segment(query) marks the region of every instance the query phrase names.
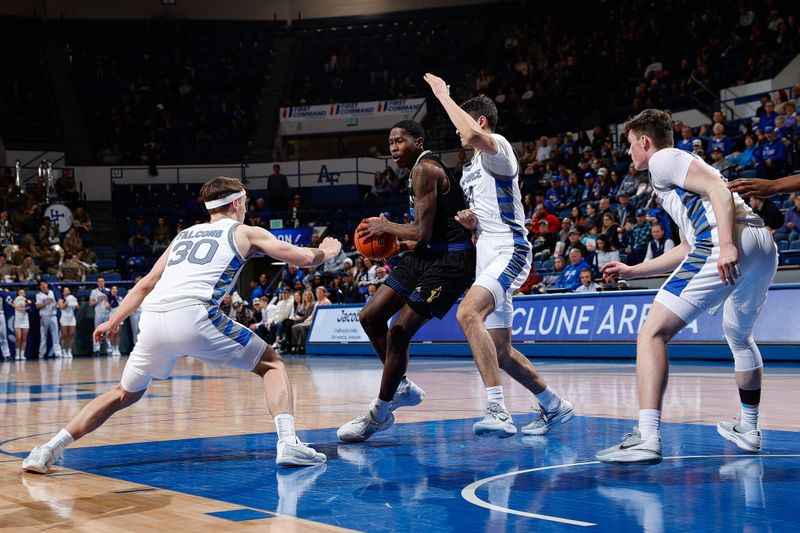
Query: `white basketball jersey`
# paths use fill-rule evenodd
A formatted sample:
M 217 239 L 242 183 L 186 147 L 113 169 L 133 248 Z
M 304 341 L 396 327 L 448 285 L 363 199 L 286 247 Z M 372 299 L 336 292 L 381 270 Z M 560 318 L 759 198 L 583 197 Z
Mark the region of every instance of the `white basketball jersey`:
M 170 246 L 169 255 L 163 274 L 150 294 L 144 299 L 141 308 L 147 311 L 167 311 L 196 304 L 200 302 L 217 307 L 232 288 L 245 260 L 234 241 L 234 230 L 240 224 L 231 218 L 225 217 L 213 223 L 199 224 L 184 230 L 176 236 Z
M 648 165 L 654 190 L 658 196 L 664 209 L 676 223 L 691 246 L 711 247 L 719 244 L 716 218 L 709 198 L 687 190 L 684 187 L 690 165 L 696 159 L 702 161 L 697 155 L 674 148 L 661 149 L 651 156 Z M 732 193 L 736 223 L 759 226 L 763 226 L 763 221 L 750 208 L 737 193 Z M 716 173 L 723 179 L 722 175 L 715 169 Z
M 477 233 L 479 237 L 482 233 L 497 234 L 513 234 L 525 237 L 527 233 L 524 223 L 524 213 L 518 181 L 518 161 L 511 145 L 504 137 L 498 134 L 493 134 L 499 152 L 492 156 L 478 152 L 464 168 L 460 183 L 465 195 L 469 207 L 478 219 Z

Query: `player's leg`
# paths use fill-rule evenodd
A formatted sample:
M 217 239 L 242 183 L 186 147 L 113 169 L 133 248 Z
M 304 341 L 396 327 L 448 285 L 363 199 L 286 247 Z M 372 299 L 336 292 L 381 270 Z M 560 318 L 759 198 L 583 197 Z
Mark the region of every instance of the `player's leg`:
M 372 298 L 362 309 L 359 314 L 359 322 L 370 340 L 371 345 L 382 362 L 385 362 L 387 349 L 388 321 L 395 314 L 405 305 L 407 298 L 385 283 L 383 283 Z
M 262 378 L 264 386 L 268 411 L 273 417 L 277 429 L 278 437 L 276 463 L 280 466 L 307 466 L 321 464 L 326 461 L 326 456 L 300 442 L 296 435 L 294 416 L 293 392 L 283 360 L 272 347 L 268 345 L 259 337 L 252 335 L 251 343 L 256 343 L 263 346 L 263 350 L 255 366 L 251 371 Z
M 717 424 L 718 433 L 745 451 L 758 452 L 762 447 L 762 436 L 758 423 L 763 371 L 763 361 L 753 336 L 754 325 L 766 301 L 769 288 L 777 268 L 777 256 L 774 243 L 768 231 L 762 228 L 747 228 L 741 235 L 742 263 L 742 275 L 723 308 L 723 331 L 735 361 L 735 376 L 741 404 L 739 422 L 721 421 Z
M 620 444 L 598 452 L 597 457 L 601 462 L 654 464 L 661 461 L 661 448 L 660 431 L 662 403 L 668 380 L 669 363 L 667 349 L 667 343 L 688 323 L 657 300 L 653 303 L 645 323 L 637 336 L 637 384 L 639 399 L 639 420 L 638 429 L 627 435 Z
M 469 345 L 483 382 L 486 387 L 500 386 L 500 375 L 497 352 L 492 338 L 484 324 L 486 317 L 495 310 L 495 297 L 487 288 L 477 285 L 473 285 L 459 306 L 457 312 L 457 319 Z
M 388 429 L 394 422 L 393 410 L 400 406 L 418 404 L 422 399 L 424 392 L 405 378 L 409 357 L 408 353 L 410 342 L 414 335 L 429 319 L 406 304 L 400 311 L 398 316 L 387 333 L 387 347 L 379 396 L 371 402 L 368 414 L 353 420 L 341 426 L 337 432 L 337 437 L 344 442 L 360 442 L 366 440 L 376 433 Z
M 533 393 L 540 405 L 540 410 L 532 422 L 523 427 L 522 433 L 528 435 L 543 435 L 551 429 L 572 419 L 575 413 L 574 407 L 572 403 L 562 398 L 549 387 L 530 360 L 512 346 L 512 336 L 510 327 L 499 327 L 488 329 L 497 350 L 499 366 L 516 381 Z
M 143 376 L 133 371 L 129 371 L 126 365 L 121 382 L 109 391 L 94 399 L 84 406 L 78 414 L 74 416 L 70 422 L 44 445 L 35 447 L 21 465 L 24 471 L 45 474 L 52 464 L 60 455 L 64 449 L 75 441 L 98 428 L 115 413 L 136 403 L 145 393 L 151 379 L 151 376 Z

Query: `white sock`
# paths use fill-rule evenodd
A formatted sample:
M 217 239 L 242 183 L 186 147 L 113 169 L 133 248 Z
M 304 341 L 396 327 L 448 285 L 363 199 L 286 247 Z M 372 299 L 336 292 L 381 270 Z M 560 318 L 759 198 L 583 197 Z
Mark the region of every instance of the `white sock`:
M 502 384 L 498 386 L 490 387 L 486 387 L 487 397 L 487 404 L 492 403 L 496 403 L 500 405 L 504 410 L 507 410 L 504 401 L 503 389 Z
M 70 433 L 65 429 L 61 429 L 46 445 L 52 448 L 54 452 L 54 457 L 58 457 L 64 449 L 74 442 L 74 439 Z
M 639 414 L 639 419 L 638 428 L 640 432 L 642 440 L 646 440 L 653 435 L 660 436 L 660 427 L 661 411 L 654 409 L 640 409 Z
M 377 398 L 370 404 L 370 415 L 374 421 L 380 423 L 385 421 L 388 415 L 391 410 L 391 402 L 387 402 L 380 399 L 381 398 Z
M 278 433 L 278 440 L 290 439 L 291 440 L 296 440 L 296 436 L 294 416 L 290 414 L 275 415 L 274 420 Z
M 561 405 L 561 398 L 548 386 L 541 392 L 535 395 L 542 409 L 546 412 L 553 412 Z
M 741 404 L 741 412 L 739 425 L 742 431 L 747 432 L 758 428 L 759 405 L 751 406 L 746 406 L 745 404 Z

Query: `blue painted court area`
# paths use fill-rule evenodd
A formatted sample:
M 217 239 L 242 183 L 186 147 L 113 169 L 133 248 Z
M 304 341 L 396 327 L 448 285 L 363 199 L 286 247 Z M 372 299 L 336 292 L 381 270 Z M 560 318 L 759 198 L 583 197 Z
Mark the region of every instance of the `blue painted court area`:
M 666 424 L 663 432 L 665 456 L 679 456 L 652 467 L 611 467 L 593 462 L 594 451 L 617 441 L 632 425 L 625 420 L 578 417 L 547 437 L 515 437 L 503 440 L 479 439 L 471 433 L 473 419 L 401 424 L 363 444 L 336 444 L 334 429 L 303 431 L 300 436 L 328 455 L 329 463 L 320 467 L 277 471 L 274 461 L 275 434 L 258 434 L 68 449 L 63 466 L 91 473 L 208 498 L 257 510 L 290 514 L 322 523 L 365 531 L 559 531 L 570 530 L 619 531 L 788 531 L 797 527 L 796 507 L 800 490 L 800 433 L 765 431 L 765 455 L 747 456 L 717 435 L 714 427 L 682 424 Z M 249 511 L 231 517 L 251 521 L 269 518 Z M 527 422 L 520 414 L 516 422 Z

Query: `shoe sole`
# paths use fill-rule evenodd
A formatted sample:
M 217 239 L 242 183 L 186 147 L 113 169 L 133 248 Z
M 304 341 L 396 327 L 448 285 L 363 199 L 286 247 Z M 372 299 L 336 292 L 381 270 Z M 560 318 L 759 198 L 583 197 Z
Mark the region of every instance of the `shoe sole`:
M 513 437 L 517 432 L 515 427 L 512 433 L 510 429 L 492 428 L 477 428 L 473 427 L 473 432 L 476 436 L 481 437 L 496 437 L 502 439 Z
M 48 473 L 49 469 L 46 465 L 44 468 L 34 465 L 26 465 L 28 466 L 23 465 L 22 468 L 23 471 L 31 473 L 41 474 L 43 475 Z
M 563 424 L 569 421 L 573 418 L 575 414 L 574 408 L 567 413 L 558 420 L 551 424 L 547 425 L 543 428 L 539 429 L 526 430 L 524 427 L 522 430 L 522 434 L 530 436 L 540 436 L 544 435 L 550 431 L 554 426 Z
M 747 452 L 753 453 L 757 453 L 761 452 L 762 448 L 760 447 L 756 448 L 747 442 L 737 438 L 721 428 L 720 428 L 718 424 L 717 429 L 718 434 L 727 440 L 733 443 L 740 449 Z
M 305 461 L 295 458 L 283 460 L 276 460 L 277 466 L 284 467 L 295 467 L 314 466 L 321 465 L 326 463 L 326 458 L 321 461 Z
M 603 463 L 619 465 L 655 465 L 662 462 L 662 454 L 657 455 L 652 452 L 634 451 L 625 451 L 623 452 L 614 452 L 604 456 L 596 456 L 597 460 Z
M 398 402 L 393 401 L 391 406 L 391 410 L 393 411 L 398 408 L 403 407 L 409 407 L 419 405 L 424 399 L 424 394 L 420 397 L 411 401 L 396 401 Z

